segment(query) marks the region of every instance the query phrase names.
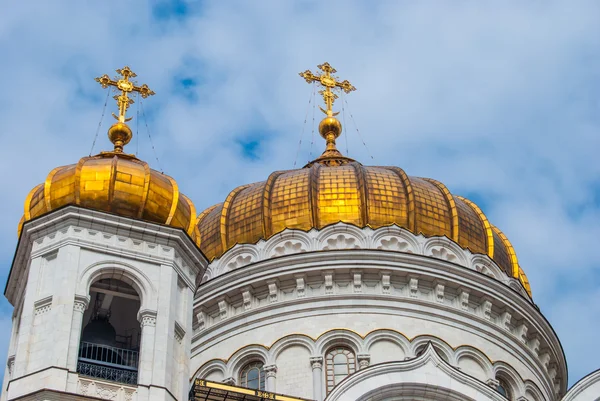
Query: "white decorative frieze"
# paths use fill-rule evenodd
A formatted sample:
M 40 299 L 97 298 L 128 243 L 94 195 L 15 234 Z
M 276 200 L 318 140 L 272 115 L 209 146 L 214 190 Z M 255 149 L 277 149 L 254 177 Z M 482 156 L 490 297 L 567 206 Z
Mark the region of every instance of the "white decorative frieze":
M 324 280 L 325 294 L 328 295 L 333 294 L 333 272 L 331 271 L 326 271 L 328 272 L 324 272 Z
M 196 314 L 197 326 L 197 330 L 202 330 L 206 327 L 207 327 L 208 320 L 208 316 L 204 308 L 200 307 L 197 311 Z
M 501 327 L 508 331 L 510 331 L 511 327 L 511 323 L 512 317 L 511 313 L 507 311 L 504 311 L 500 316 L 500 321 Z
M 137 388 L 124 385 L 110 384 L 104 381 L 89 379 L 79 378 L 77 385 L 77 393 L 84 396 L 113 401 L 133 401 L 137 400 Z
M 555 363 L 553 363 L 549 365 L 548 370 L 548 374 L 551 380 L 552 380 L 553 382 L 557 375 L 557 368 Z
M 549 353 L 547 352 L 543 352 L 540 356 L 540 361 L 541 361 L 543 366 L 548 370 L 550 361 L 551 358 Z
M 355 249 L 359 248 L 358 242 L 356 238 L 343 234 L 339 234 L 335 236 L 326 240 L 326 244 L 323 248 L 323 250 L 336 250 L 351 249 Z
M 305 296 L 305 280 L 304 276 L 296 276 L 296 293 L 298 298 L 304 298 Z
M 302 242 L 296 241 L 287 240 L 282 244 L 274 247 L 273 251 L 270 257 L 275 257 L 306 252 L 306 250 Z
M 383 271 L 380 273 L 381 275 L 382 294 L 390 294 L 391 280 L 391 273 L 388 271 Z
M 535 335 L 531 340 L 530 343 L 530 347 L 536 355 L 539 355 L 541 343 L 539 336 Z
M 518 326 L 516 330 L 516 334 L 519 339 L 522 343 L 527 344 L 527 340 L 528 340 L 527 336 L 528 330 L 528 326 L 523 322 Z
M 459 293 L 458 301 L 461 309 L 465 311 L 469 311 L 469 293 L 466 289 L 461 289 Z
M 181 325 L 176 321 L 174 323 L 174 336 L 175 340 L 179 343 L 182 343 L 182 341 L 185 336 L 185 331 Z
M 408 242 L 405 241 L 400 238 L 393 236 L 395 237 L 389 237 L 381 239 L 379 245 L 375 248 L 378 249 L 392 251 L 401 252 L 412 253 L 412 250 Z
M 307 232 L 292 229 L 288 229 L 266 240 L 261 240 L 254 244 L 239 244 L 211 263 L 203 281 L 209 280 L 229 271 L 241 268 L 249 264 L 272 258 L 301 253 L 328 250 L 373 249 L 422 255 L 454 263 L 482 273 L 503 282 L 507 285 L 516 286 L 523 292 L 522 286 L 515 280 L 509 277 L 486 255 L 473 253 L 467 249 L 463 249 L 448 238 L 442 237 L 426 237 L 422 235 L 416 235 L 409 231 L 396 226 L 390 226 L 373 229 L 369 227 L 359 228 L 353 225 L 340 222 L 326 227 L 320 230 L 314 229 Z
M 353 283 L 353 292 L 356 293 L 362 293 L 362 275 L 360 271 L 354 271 L 353 273 L 352 271 Z
M 50 311 L 52 306 L 52 296 L 48 296 L 35 302 L 34 305 L 34 314 L 35 316 L 39 316 L 44 314 Z
M 229 307 L 229 302 L 224 298 L 223 298 L 218 301 L 219 316 L 222 321 L 228 317 Z
M 244 255 L 239 255 L 233 260 L 229 262 L 226 266 L 225 272 L 237 269 L 247 265 L 251 263 L 252 261 L 252 257 L 253 256 L 245 254 L 247 255 L 242 254 Z
M 485 299 L 481 304 L 479 308 L 479 313 L 487 320 L 491 320 L 492 305 L 492 301 Z
M 436 258 L 444 260 L 451 262 L 455 262 L 458 261 L 458 257 L 452 252 L 446 248 L 444 247 L 436 247 L 431 249 L 431 255 Z
M 277 302 L 279 293 L 278 282 L 277 280 L 271 280 L 267 282 L 269 295 L 269 302 L 272 303 Z
M 412 298 L 417 298 L 418 296 L 419 291 L 418 290 L 418 279 L 413 277 L 409 279 L 409 296 Z
M 443 303 L 445 299 L 445 293 L 444 295 L 445 287 L 443 284 L 439 283 L 435 285 L 435 298 L 436 302 Z
M 250 288 L 249 287 L 245 287 L 242 291 L 242 295 L 243 303 L 244 310 L 248 310 L 252 308 L 253 304 L 253 298 L 254 298 Z

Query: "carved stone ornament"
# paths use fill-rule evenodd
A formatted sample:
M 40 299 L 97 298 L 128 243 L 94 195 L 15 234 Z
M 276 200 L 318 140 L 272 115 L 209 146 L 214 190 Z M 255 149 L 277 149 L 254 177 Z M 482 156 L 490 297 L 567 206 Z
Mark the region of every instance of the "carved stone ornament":
M 323 357 L 318 356 L 316 357 L 311 357 L 310 360 L 311 367 L 313 370 L 316 369 L 322 369 L 323 365 Z
M 144 310 L 139 312 L 139 322 L 140 320 L 142 326 L 154 327 L 156 326 L 156 322 L 157 312 L 148 310 Z

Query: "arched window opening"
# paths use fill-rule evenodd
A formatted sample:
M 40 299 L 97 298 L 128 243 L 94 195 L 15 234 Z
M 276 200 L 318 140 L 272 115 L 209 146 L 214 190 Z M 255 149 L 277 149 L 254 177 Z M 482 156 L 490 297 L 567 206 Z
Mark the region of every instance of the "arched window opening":
M 353 351 L 346 347 L 334 347 L 327 352 L 326 359 L 326 374 L 327 394 L 346 377 L 356 371 L 356 359 Z
M 265 390 L 265 373 L 263 368 L 264 364 L 259 361 L 255 361 L 246 365 L 241 369 L 240 374 L 240 385 L 247 388 L 259 390 Z
M 496 389 L 498 393 L 505 397 L 506 399 L 511 400 L 512 400 L 512 396 L 510 391 L 510 387 L 506 381 L 500 378 L 498 378 L 498 384 Z
M 97 281 L 90 287 L 90 306 L 84 314 L 83 319 L 81 339 L 78 356 L 77 371 L 81 375 L 128 384 L 137 384 L 140 337 L 141 329 L 136 317 L 140 307 L 139 296 L 133 287 L 122 281 L 110 278 Z

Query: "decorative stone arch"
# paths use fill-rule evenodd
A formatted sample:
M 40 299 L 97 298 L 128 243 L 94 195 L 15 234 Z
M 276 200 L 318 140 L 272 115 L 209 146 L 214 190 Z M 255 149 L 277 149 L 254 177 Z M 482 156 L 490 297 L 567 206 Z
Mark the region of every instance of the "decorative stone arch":
M 157 310 L 158 297 L 156 289 L 149 277 L 140 269 L 136 266 L 119 261 L 114 261 L 109 260 L 94 263 L 84 269 L 81 273 L 78 282 L 79 283 L 76 294 L 80 296 L 88 296 L 91 286 L 99 280 L 107 278 L 113 278 L 124 282 L 132 286 L 138 294 L 140 298 L 140 311 L 145 310 Z
M 470 268 L 488 276 L 492 277 L 500 281 L 506 281 L 507 277 L 505 273 L 487 256 L 479 254 L 472 255 L 472 257 L 469 264 Z
M 516 279 L 512 278 L 508 278 L 507 282 L 508 286 L 519 293 L 527 298 L 529 298 L 529 297 L 521 282 Z
M 406 336 L 399 332 L 387 329 L 378 329 L 367 334 L 364 340 L 364 348 L 366 352 L 370 352 L 371 346 L 377 342 L 386 340 L 392 342 L 400 347 L 406 356 L 410 353 L 411 346 L 410 341 Z
M 315 343 L 313 339 L 305 335 L 301 334 L 292 334 L 279 339 L 273 344 L 269 350 L 269 360 L 276 364 L 278 356 L 286 349 L 293 346 L 300 346 L 305 348 L 309 351 L 310 355 L 316 355 L 316 348 Z
M 446 237 L 432 237 L 427 239 L 423 247 L 423 255 L 446 261 L 467 267 L 469 266 L 468 260 L 465 254 L 465 250 L 451 240 Z
M 281 232 L 270 238 L 265 244 L 263 253 L 265 258 L 270 258 L 312 251 L 313 245 L 312 240 L 308 233 L 299 230 L 289 229 Z
M 224 255 L 221 259 L 216 261 L 211 264 L 213 277 L 219 276 L 233 270 L 235 270 L 260 260 L 260 256 L 257 248 L 255 245 L 241 244 L 237 244 Z
M 226 377 L 234 377 L 237 383 L 237 380 L 241 369 L 247 364 L 253 361 L 261 361 L 264 365 L 268 365 L 272 363 L 268 349 L 261 345 L 253 344 L 254 345 L 249 345 L 237 351 L 228 359 L 227 364 Z
M 331 347 L 343 345 L 348 346 L 357 355 L 364 352 L 363 339 L 356 333 L 352 331 L 343 329 L 334 329 L 321 334 L 316 342 L 315 347 L 317 354 L 324 356 Z
M 517 371 L 508 364 L 502 361 L 496 361 L 493 365 L 494 378 L 503 380 L 510 387 L 509 390 L 514 398 L 516 398 L 524 394 L 525 390 L 525 386 L 523 380 Z
M 492 363 L 488 357 L 479 350 L 469 346 L 461 346 L 454 351 L 454 356 L 457 366 L 460 364 L 461 359 L 466 357 L 472 359 L 480 365 L 486 375 L 487 379 L 493 378 L 494 374 Z
M 316 238 L 317 243 L 316 248 L 319 250 L 354 249 L 367 249 L 367 239 L 362 229 L 352 225 L 341 223 L 337 223 L 326 227 L 319 232 Z
M 196 370 L 192 376 L 192 381 L 197 378 L 201 379 L 205 378 L 211 373 L 215 371 L 220 371 L 226 378 L 227 369 L 227 365 L 224 360 L 218 359 L 214 359 L 209 361 L 208 361 L 201 366 Z
M 410 354 L 414 357 L 416 357 L 418 352 L 422 350 L 425 345 L 426 349 L 430 344 L 435 351 L 439 354 L 441 358 L 447 360 L 447 363 L 454 365 L 456 364 L 456 361 L 453 348 L 440 338 L 428 335 L 421 335 L 414 338 L 411 342 L 411 347 Z
M 373 230 L 371 241 L 373 249 L 402 252 L 417 254 L 422 254 L 421 246 L 414 234 L 393 224 L 392 226 L 384 227 Z M 405 246 L 401 244 L 406 244 Z
M 456 369 L 441 358 L 434 349 L 432 343 L 428 343 L 427 347 L 424 353 L 418 357 L 408 360 L 383 363 L 374 365 L 359 371 L 348 377 L 335 387 L 327 397 L 325 401 L 362 401 L 411 400 L 415 399 L 413 390 L 419 390 L 419 395 L 431 395 L 433 399 L 439 399 L 455 401 L 506 401 L 504 397 L 485 384 L 467 375 Z M 435 377 L 435 382 L 431 383 L 431 377 Z M 402 393 L 406 394 L 407 398 L 402 398 Z
M 524 395 L 528 401 L 540 401 L 544 400 L 544 397 L 542 393 L 536 384 L 530 380 L 526 380 L 524 384 L 525 391 Z

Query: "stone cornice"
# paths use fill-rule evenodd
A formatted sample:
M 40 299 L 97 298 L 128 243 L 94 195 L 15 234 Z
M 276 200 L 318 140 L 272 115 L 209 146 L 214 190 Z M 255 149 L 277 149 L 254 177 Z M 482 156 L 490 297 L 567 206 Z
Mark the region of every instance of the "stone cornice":
M 529 298 L 527 293 L 519 281 L 506 273 L 487 255 L 473 253 L 468 249 L 462 248 L 447 237 L 426 237 L 422 235 L 416 235 L 405 229 L 394 225 L 373 229 L 369 227 L 361 228 L 341 222 L 318 230 L 314 229 L 307 232 L 291 229 L 285 230 L 266 240 L 261 240 L 255 244 L 238 244 L 210 264 L 202 280 L 207 281 L 233 270 L 238 269 L 250 264 L 273 258 L 310 252 L 355 249 L 366 249 L 408 253 L 432 257 L 454 263 L 485 274 L 509 286 L 522 295 Z
M 73 206 L 67 206 L 30 221 L 25 224 L 19 241 L 5 290 L 5 296 L 14 305 L 25 285 L 25 278 L 32 257 L 50 254 L 61 246 L 74 245 L 111 254 L 130 257 L 156 263 L 169 264 L 178 269 L 191 288 L 195 288 L 196 283 L 190 281 L 189 274 L 184 274 L 186 269 L 192 269 L 199 277 L 207 266 L 207 260 L 189 237 L 183 230 L 171 227 Z

